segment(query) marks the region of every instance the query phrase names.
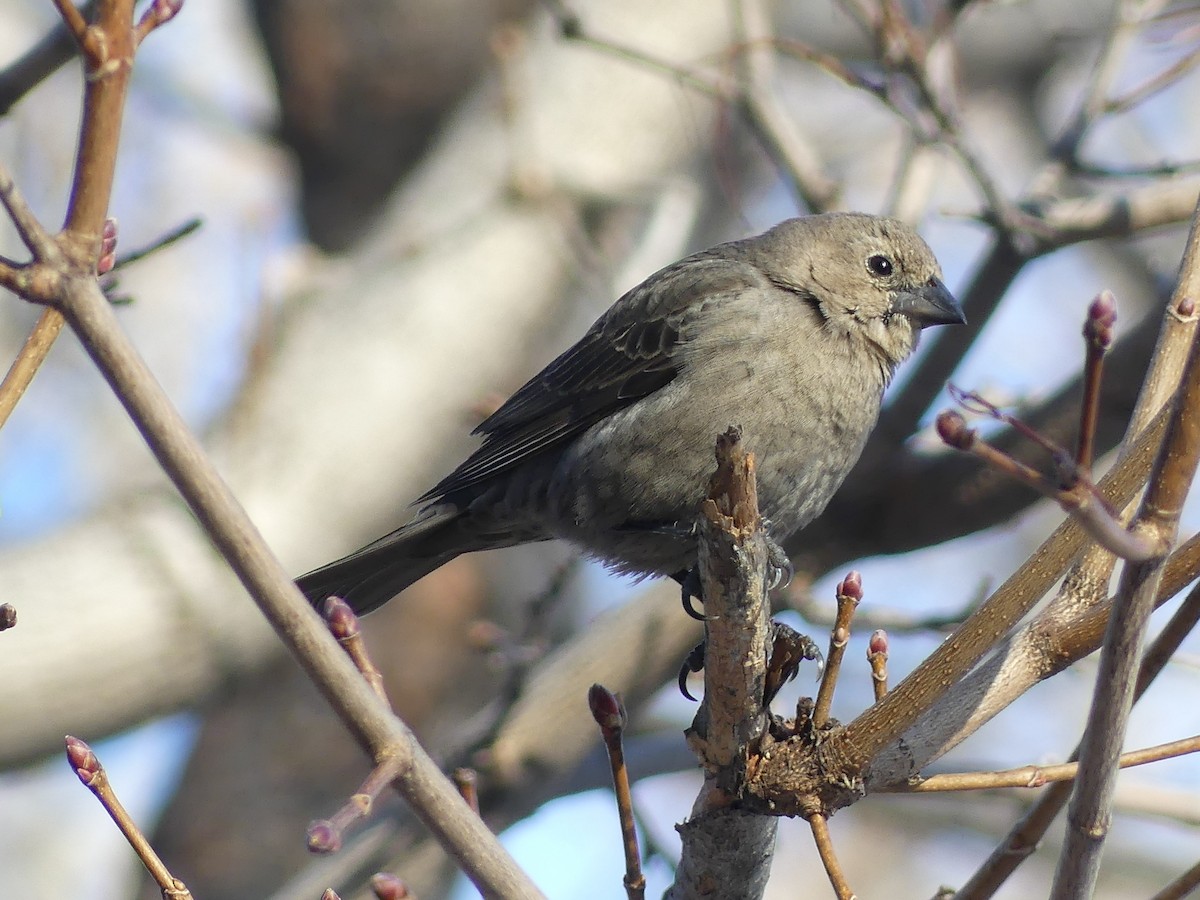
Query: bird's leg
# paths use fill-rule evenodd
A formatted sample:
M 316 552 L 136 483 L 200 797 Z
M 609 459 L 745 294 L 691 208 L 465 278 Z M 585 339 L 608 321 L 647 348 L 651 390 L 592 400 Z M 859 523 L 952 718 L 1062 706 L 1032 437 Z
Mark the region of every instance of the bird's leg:
M 620 526 L 619 531 L 664 536 L 676 539 L 682 542 L 694 542 L 698 536 L 695 524 L 687 525 L 677 522 L 626 522 Z M 693 604 L 693 599 L 703 601 L 698 567 L 694 566 L 675 573 L 670 576 L 681 585 L 681 597 L 683 608 L 688 615 L 700 621 L 706 621 L 710 618 L 706 616 Z

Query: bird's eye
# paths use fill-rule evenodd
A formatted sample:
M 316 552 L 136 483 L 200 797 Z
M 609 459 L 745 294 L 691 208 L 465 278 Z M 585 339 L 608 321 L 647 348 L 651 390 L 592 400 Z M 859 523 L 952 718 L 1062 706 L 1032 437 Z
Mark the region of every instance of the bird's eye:
M 886 255 L 876 254 L 867 258 L 866 265 L 871 274 L 881 278 L 890 276 L 893 272 L 893 263 Z

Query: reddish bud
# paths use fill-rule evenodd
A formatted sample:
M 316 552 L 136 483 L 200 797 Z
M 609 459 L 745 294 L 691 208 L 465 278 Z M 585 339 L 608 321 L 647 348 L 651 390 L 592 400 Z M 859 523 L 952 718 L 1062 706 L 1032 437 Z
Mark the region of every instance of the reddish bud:
M 1189 296 L 1186 296 L 1182 298 L 1177 306 L 1177 312 L 1181 317 L 1189 318 L 1195 314 L 1195 299 Z
M 884 654 L 888 654 L 888 636 L 885 630 L 879 629 L 872 633 L 869 640 L 868 649 L 868 655 Z
M 851 570 L 838 585 L 836 593 L 838 597 L 845 597 L 856 602 L 861 601 L 863 595 L 861 574 L 855 570 Z
M 407 886 L 401 879 L 392 873 L 381 872 L 372 876 L 370 880 L 371 888 L 378 900 L 401 900 L 410 896 Z
M 69 762 L 82 782 L 86 785 L 90 785 L 96 777 L 103 773 L 103 768 L 89 745 L 81 739 L 68 735 L 65 739 L 66 752 Z
M 626 721 L 625 710 L 618 696 L 599 684 L 593 684 L 588 693 L 588 701 L 591 712 L 598 725 L 605 729 L 616 730 L 623 728 Z
M 360 630 L 358 618 L 349 605 L 339 597 L 331 596 L 326 599 L 323 609 L 323 615 L 332 634 L 339 640 L 344 640 L 358 635 Z
M 156 25 L 161 25 L 169 21 L 179 13 L 183 4 L 183 0 L 155 0 L 147 10 L 145 18 L 153 18 Z
M 322 894 L 320 900 L 341 900 L 340 895 L 332 889 L 328 888 Z
M 962 415 L 952 410 L 946 410 L 938 414 L 935 424 L 939 435 L 945 444 L 960 450 L 969 450 L 975 438 L 975 431 L 967 427 L 966 422 Z
M 341 835 L 338 829 L 328 819 L 321 819 L 311 823 L 307 829 L 306 838 L 307 845 L 310 852 L 319 853 L 332 853 L 337 851 L 341 848 L 342 842 Z
M 115 251 L 117 244 L 118 227 L 116 218 L 107 218 L 104 223 L 101 234 L 101 242 L 98 255 L 97 266 L 97 275 L 104 275 L 111 271 L 115 264 Z
M 14 606 L 8 603 L 0 604 L 0 632 L 14 627 L 17 623 L 17 612 Z
M 1109 291 L 1105 289 L 1092 302 L 1089 307 L 1083 330 L 1083 334 L 1086 340 L 1102 348 L 1106 348 L 1111 345 L 1113 338 L 1113 329 L 1117 317 L 1115 296 Z

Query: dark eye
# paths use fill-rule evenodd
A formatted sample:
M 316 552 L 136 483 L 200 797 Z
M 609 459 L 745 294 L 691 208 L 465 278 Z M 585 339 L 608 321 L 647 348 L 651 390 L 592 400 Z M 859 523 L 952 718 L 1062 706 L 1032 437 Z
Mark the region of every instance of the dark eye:
M 868 270 L 874 275 L 881 278 L 890 276 L 893 272 L 893 263 L 888 257 L 880 254 L 876 254 L 867 258 L 866 263 Z

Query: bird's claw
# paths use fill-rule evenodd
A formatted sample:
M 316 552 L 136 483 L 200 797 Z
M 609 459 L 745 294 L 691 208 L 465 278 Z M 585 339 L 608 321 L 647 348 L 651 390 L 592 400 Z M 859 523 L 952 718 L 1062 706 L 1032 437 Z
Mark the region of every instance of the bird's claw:
M 787 588 L 794 577 L 795 570 L 790 558 L 782 546 L 767 534 L 770 522 L 764 518 L 763 527 L 766 537 L 768 556 L 769 577 L 768 590 Z
M 702 641 L 694 647 L 689 653 L 681 666 L 678 676 L 678 686 L 681 693 L 684 697 L 694 702 L 698 701 L 688 690 L 686 685 L 688 676 L 702 670 L 704 666 L 705 650 L 705 645 Z
M 693 567 L 677 576 L 681 587 L 681 599 L 684 610 L 691 617 L 699 621 L 711 621 L 717 618 L 707 615 L 695 607 L 693 600 L 698 599 L 702 602 L 702 593 L 698 567 Z

